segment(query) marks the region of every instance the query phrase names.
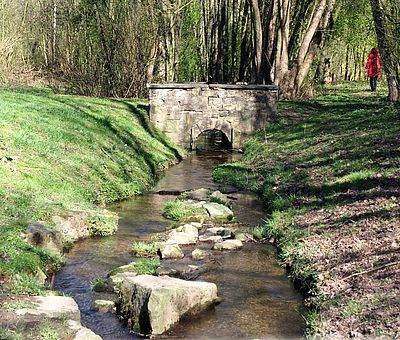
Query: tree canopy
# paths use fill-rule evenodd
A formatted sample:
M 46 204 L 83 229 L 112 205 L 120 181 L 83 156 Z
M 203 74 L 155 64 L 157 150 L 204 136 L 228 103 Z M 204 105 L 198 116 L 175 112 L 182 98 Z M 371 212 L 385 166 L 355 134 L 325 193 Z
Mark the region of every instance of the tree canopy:
M 151 0 L 0 0 L 0 81 L 5 84 L 28 81 L 34 78 L 45 79 L 55 86 L 61 85 L 71 92 L 88 95 L 111 96 L 142 96 L 146 94 L 146 82 L 184 82 L 199 81 L 228 83 L 243 82 L 280 85 L 283 98 L 292 98 L 311 91 L 315 82 L 330 82 L 340 80 L 357 80 L 365 78 L 364 65 L 369 50 L 377 45 L 375 28 L 386 37 L 387 52 L 383 51 L 383 58 L 398 85 L 400 52 L 398 46 L 400 11 L 397 2 L 381 0 Z M 374 26 L 374 20 L 380 17 L 383 27 Z M 371 9 L 379 9 L 380 16 L 376 15 Z

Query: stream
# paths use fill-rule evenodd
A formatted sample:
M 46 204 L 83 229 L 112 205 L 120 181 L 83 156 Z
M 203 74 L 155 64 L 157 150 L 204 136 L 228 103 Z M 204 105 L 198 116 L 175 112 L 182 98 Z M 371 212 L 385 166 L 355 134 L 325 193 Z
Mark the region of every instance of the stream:
M 104 314 L 91 310 L 92 302 L 97 299 L 115 299 L 115 295 L 108 293 L 96 293 L 91 290 L 91 282 L 97 278 L 104 278 L 111 270 L 134 260 L 131 250 L 132 242 L 140 240 L 149 240 L 152 234 L 163 232 L 170 222 L 162 217 L 162 210 L 165 202 L 177 196 L 161 194 L 159 192 L 185 191 L 193 189 L 206 188 L 220 189 L 220 185 L 211 181 L 211 172 L 216 166 L 241 156 L 233 154 L 210 154 L 208 155 L 192 155 L 167 171 L 161 178 L 153 190 L 133 199 L 118 203 L 108 207 L 121 217 L 117 234 L 109 237 L 88 239 L 76 244 L 70 253 L 66 254 L 66 264 L 56 276 L 54 289 L 73 297 L 78 304 L 81 312 L 83 325 L 91 329 L 104 339 L 133 339 L 138 337 L 131 334 L 115 314 L 109 313 Z M 278 266 L 274 246 L 247 242 L 241 250 L 220 253 L 210 271 L 200 276 L 199 280 L 214 282 L 218 288 L 218 294 L 222 299 L 222 303 L 190 320 L 184 320 L 161 338 L 263 338 L 272 337 L 276 338 L 301 337 L 304 331 L 304 322 L 300 312 L 303 307 L 301 295 L 295 291 L 284 270 Z M 263 223 L 264 214 L 262 202 L 252 193 L 238 191 L 231 187 L 224 187 L 233 198 L 233 211 L 239 222 L 255 226 Z

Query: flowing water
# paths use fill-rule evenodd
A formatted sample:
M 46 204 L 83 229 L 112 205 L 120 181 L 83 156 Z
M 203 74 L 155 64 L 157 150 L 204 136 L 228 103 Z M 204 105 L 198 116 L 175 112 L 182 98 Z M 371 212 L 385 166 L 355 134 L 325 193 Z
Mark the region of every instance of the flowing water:
M 299 311 L 302 307 L 302 297 L 294 290 L 283 269 L 277 265 L 275 249 L 269 245 L 248 243 L 239 251 L 218 253 L 209 271 L 197 279 L 216 283 L 222 303 L 190 320 L 184 320 L 162 338 L 265 338 L 272 337 L 276 338 L 301 337 L 304 329 L 304 323 Z M 130 339 L 135 338 L 123 324 L 111 313 L 102 314 L 91 310 L 91 304 L 96 299 L 114 299 L 112 294 L 91 292 L 91 282 L 97 278 L 105 278 L 109 271 L 134 260 L 130 251 L 133 241 L 148 240 L 152 234 L 163 232 L 170 222 L 161 216 L 164 203 L 176 197 L 164 193 L 202 188 L 219 188 L 218 184 L 211 182 L 211 170 L 217 165 L 232 159 L 236 155 L 192 155 L 167 171 L 153 190 L 139 197 L 113 205 L 110 209 L 118 213 L 121 218 L 117 234 L 111 237 L 90 239 L 78 243 L 67 256 L 67 263 L 56 276 L 55 289 L 74 297 L 80 308 L 82 316 L 82 324 L 106 339 Z M 225 187 L 233 198 L 233 211 L 240 222 L 255 226 L 262 223 L 264 215 L 262 203 L 252 193 L 240 192 L 230 187 Z

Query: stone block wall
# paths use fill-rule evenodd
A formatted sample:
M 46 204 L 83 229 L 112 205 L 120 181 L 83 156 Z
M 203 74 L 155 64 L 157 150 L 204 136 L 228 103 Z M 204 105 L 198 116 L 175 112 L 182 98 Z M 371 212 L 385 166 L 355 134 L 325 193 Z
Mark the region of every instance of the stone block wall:
M 187 83 L 183 84 L 149 84 L 150 114 L 150 119 L 154 126 L 161 130 L 179 146 L 189 149 L 195 148 L 196 138 L 204 131 L 210 129 L 222 130 L 235 148 L 241 148 L 245 139 L 256 131 L 264 127 L 267 122 L 272 120 L 276 114 L 276 104 L 278 97 L 278 87 L 273 85 L 232 85 L 197 83 Z

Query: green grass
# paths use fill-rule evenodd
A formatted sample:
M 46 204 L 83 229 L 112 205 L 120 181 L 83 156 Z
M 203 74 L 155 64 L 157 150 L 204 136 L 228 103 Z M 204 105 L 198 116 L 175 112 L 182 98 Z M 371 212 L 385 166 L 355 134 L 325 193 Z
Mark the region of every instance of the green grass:
M 151 258 L 147 259 L 138 259 L 137 261 L 133 262 L 135 268 L 135 272 L 139 275 L 155 275 L 157 270 L 160 266 L 160 260 L 157 258 Z
M 132 246 L 132 252 L 137 256 L 144 256 L 142 257 L 149 256 L 153 256 L 157 255 L 157 252 L 158 248 L 155 243 L 146 243 L 142 242 L 138 241 L 140 242 L 134 242 Z
M 89 227 L 93 235 L 106 235 L 114 232 L 116 227 L 115 220 L 109 219 L 99 207 L 113 201 L 125 199 L 138 194 L 155 183 L 158 172 L 180 158 L 180 152 L 158 131 L 152 128 L 148 119 L 147 102 L 143 100 L 126 99 L 126 100 L 57 95 L 46 89 L 37 88 L 19 89 L 10 89 L 2 88 L 0 94 L 0 273 L 11 278 L 18 272 L 34 275 L 37 267 L 45 270 L 59 261 L 26 243 L 19 236 L 29 223 L 39 221 L 49 221 L 53 214 L 62 214 L 65 210 L 90 211 Z
M 290 275 L 299 286 L 303 292 L 312 297 L 310 312 L 306 319 L 308 326 L 307 335 L 318 333 L 318 312 L 322 302 L 318 285 L 318 275 L 312 268 L 310 258 L 311 250 L 304 249 L 304 239 L 310 235 L 328 233 L 333 229 L 342 228 L 344 232 L 351 232 L 351 226 L 346 229 L 342 225 L 352 218 L 342 213 L 335 225 L 324 222 L 314 223 L 312 228 L 296 223 L 298 218 L 314 211 L 327 211 L 344 208 L 348 204 L 386 195 L 384 189 L 398 186 L 400 158 L 399 148 L 400 124 L 400 105 L 387 102 L 382 95 L 371 95 L 365 87 L 346 85 L 326 88 L 321 96 L 310 100 L 287 101 L 279 102 L 279 118 L 246 142 L 244 149 L 244 157 L 242 162 L 221 166 L 215 170 L 213 176 L 215 180 L 236 185 L 256 191 L 263 198 L 269 216 L 264 226 L 256 232 L 261 237 L 269 235 L 275 238 L 281 264 L 290 268 Z M 350 306 L 343 313 L 352 313 L 354 309 Z M 378 211 L 376 217 L 381 218 Z
M 205 209 L 201 208 L 192 208 L 185 203 L 185 202 L 178 198 L 174 200 L 166 202 L 164 208 L 163 214 L 165 217 L 174 221 L 180 221 L 186 216 L 206 213 Z
M 18 309 L 37 309 L 37 305 L 36 305 L 32 303 L 21 302 L 17 302 L 11 303 L 13 302 L 7 302 L 9 303 L 4 303 L 0 305 L 3 310 L 10 311 L 14 311 Z

